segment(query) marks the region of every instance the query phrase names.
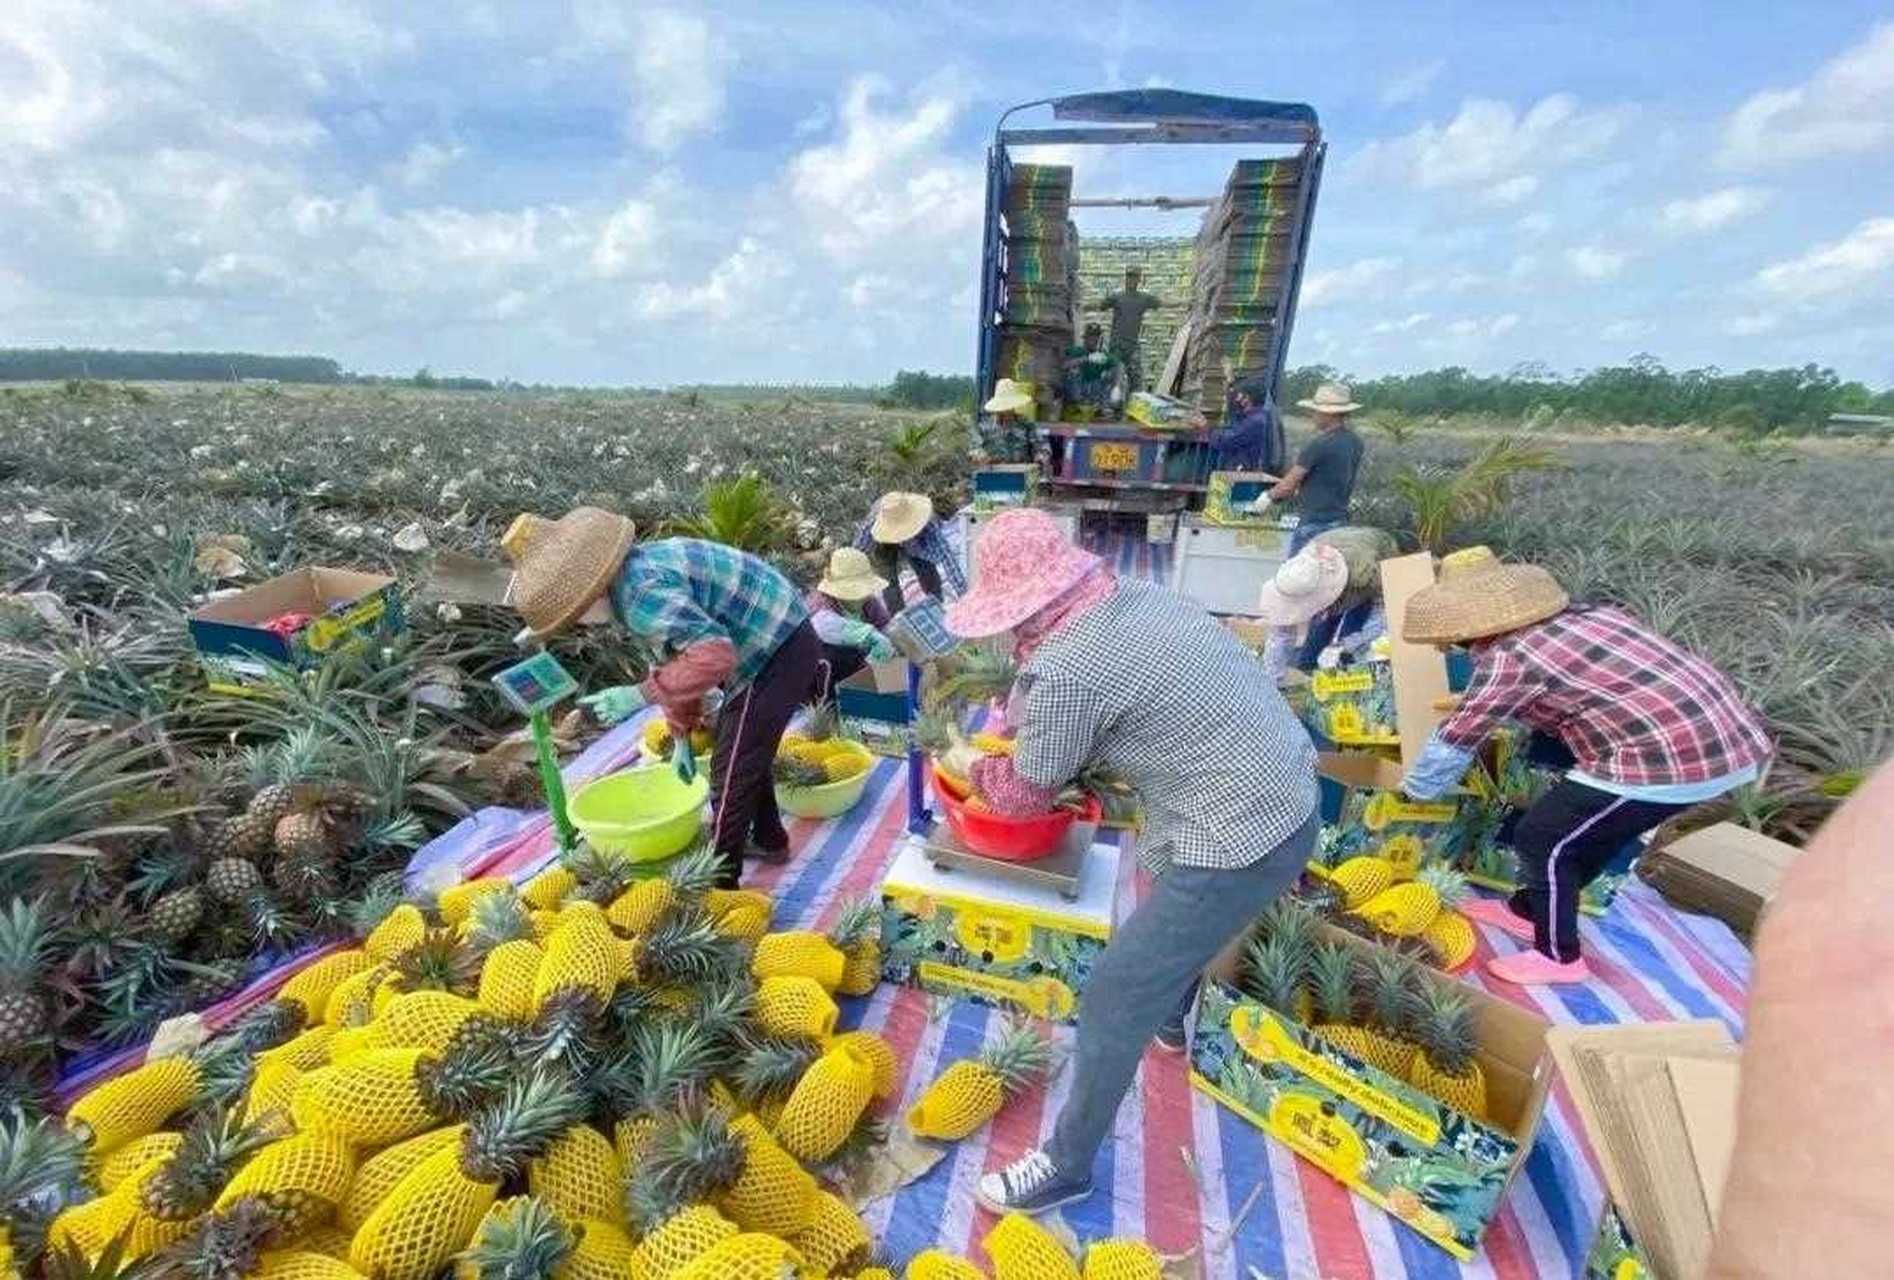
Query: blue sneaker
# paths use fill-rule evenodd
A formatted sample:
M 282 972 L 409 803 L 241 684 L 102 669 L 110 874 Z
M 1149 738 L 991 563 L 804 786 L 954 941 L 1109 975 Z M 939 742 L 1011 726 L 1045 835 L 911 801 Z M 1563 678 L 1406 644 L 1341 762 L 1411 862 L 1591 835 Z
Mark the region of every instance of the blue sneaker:
M 976 1186 L 976 1202 L 998 1216 L 1014 1211 L 1034 1216 L 1086 1198 L 1094 1191 L 1090 1178 L 1075 1178 L 1062 1173 L 1043 1150 L 1033 1150 L 999 1171 L 984 1175 Z

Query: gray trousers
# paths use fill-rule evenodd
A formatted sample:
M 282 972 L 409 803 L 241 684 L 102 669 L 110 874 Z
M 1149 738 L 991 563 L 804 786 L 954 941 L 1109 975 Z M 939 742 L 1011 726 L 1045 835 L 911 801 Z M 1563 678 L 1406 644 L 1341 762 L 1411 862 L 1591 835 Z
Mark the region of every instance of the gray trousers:
M 1153 1035 L 1191 1001 L 1205 966 L 1296 881 L 1313 852 L 1320 823 L 1319 810 L 1259 862 L 1233 871 L 1173 866 L 1156 879 L 1150 895 L 1114 935 L 1093 968 L 1081 998 L 1072 1086 L 1046 1151 L 1063 1176 L 1086 1180 Z

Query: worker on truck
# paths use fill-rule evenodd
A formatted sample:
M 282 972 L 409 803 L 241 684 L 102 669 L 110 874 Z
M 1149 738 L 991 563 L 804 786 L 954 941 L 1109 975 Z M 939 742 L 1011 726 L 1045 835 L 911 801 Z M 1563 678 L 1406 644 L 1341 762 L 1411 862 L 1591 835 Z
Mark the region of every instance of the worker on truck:
M 1312 414 L 1317 436 L 1303 447 L 1290 471 L 1265 496 L 1258 508 L 1295 499 L 1298 504 L 1299 523 L 1289 539 L 1288 552 L 1292 557 L 1319 534 L 1347 523 L 1349 504 L 1365 448 L 1363 441 L 1349 426 L 1348 415 L 1361 407 L 1343 383 L 1324 383 L 1311 396 L 1296 403 Z
M 1128 391 L 1143 390 L 1144 384 L 1141 356 L 1141 332 L 1145 316 L 1150 310 L 1169 305 L 1159 298 L 1141 290 L 1142 273 L 1140 267 L 1126 267 L 1122 290 L 1093 305 L 1093 309 L 1111 312 L 1111 323 L 1108 350 L 1127 370 Z
M 1211 434 L 1209 444 L 1216 453 L 1215 466 L 1216 470 L 1259 471 L 1274 475 L 1280 473 L 1285 455 L 1285 445 L 1280 421 L 1266 382 L 1260 379 L 1250 379 L 1238 384 L 1231 396 L 1232 418 L 1229 425 Z

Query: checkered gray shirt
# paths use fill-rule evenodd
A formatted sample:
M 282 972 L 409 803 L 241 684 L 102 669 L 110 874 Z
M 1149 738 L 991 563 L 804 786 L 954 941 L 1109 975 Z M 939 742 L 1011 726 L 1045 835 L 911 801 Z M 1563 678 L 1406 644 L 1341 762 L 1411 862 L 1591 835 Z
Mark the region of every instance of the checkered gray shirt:
M 1026 781 L 1044 787 L 1060 787 L 1090 763 L 1115 771 L 1137 789 L 1147 817 L 1138 858 L 1159 874 L 1171 863 L 1216 870 L 1252 866 L 1305 822 L 1317 803 L 1314 747 L 1259 662 L 1197 604 L 1153 584 L 1126 580 L 1109 596 L 1050 637 L 1022 669 L 1015 772 Z

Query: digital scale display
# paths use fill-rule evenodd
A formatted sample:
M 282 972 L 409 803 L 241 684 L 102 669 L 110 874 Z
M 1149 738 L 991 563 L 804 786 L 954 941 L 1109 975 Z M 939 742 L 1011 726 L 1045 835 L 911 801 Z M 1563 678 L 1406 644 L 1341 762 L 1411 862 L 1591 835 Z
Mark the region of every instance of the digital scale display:
M 491 682 L 515 709 L 526 715 L 544 712 L 578 692 L 578 683 L 549 652 L 541 652 L 494 675 Z

